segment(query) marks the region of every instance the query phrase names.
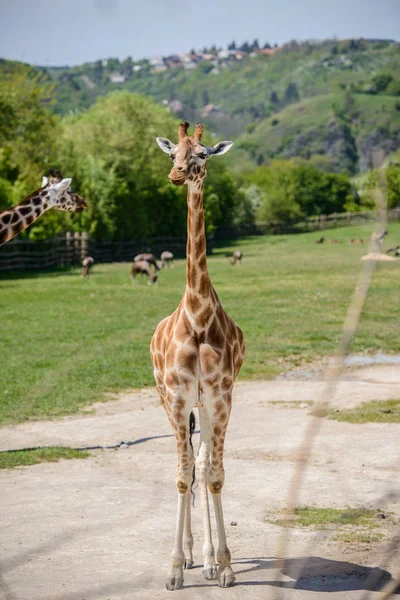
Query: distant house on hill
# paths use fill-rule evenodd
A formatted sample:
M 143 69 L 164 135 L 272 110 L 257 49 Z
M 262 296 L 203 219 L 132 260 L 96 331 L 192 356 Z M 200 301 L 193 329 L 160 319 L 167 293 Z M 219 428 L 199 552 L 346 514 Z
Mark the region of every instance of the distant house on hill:
M 110 72 L 109 78 L 112 83 L 121 84 L 125 82 L 125 76 L 119 72 L 112 72 L 111 74 Z
M 256 50 L 255 51 L 256 54 L 261 55 L 271 55 L 275 53 L 276 52 L 281 50 L 281 47 L 275 47 L 273 48 L 264 48 Z
M 208 104 L 204 106 L 201 111 L 201 116 L 205 117 L 213 113 L 218 112 L 219 108 L 212 104 Z
M 177 113 L 178 113 L 182 112 L 183 108 L 183 105 L 181 101 L 177 99 L 175 99 L 168 103 L 168 106 L 172 112 Z

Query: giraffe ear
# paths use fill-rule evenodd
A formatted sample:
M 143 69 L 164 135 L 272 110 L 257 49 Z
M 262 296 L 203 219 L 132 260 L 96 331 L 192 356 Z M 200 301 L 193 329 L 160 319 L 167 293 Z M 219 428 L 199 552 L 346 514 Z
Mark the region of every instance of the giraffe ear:
M 167 153 L 168 154 L 174 149 L 176 145 L 166 138 L 157 137 L 156 139 L 157 143 L 163 152 Z
M 45 176 L 43 176 L 41 186 L 43 188 L 47 186 L 48 182 L 48 178 Z
M 54 188 L 57 192 L 62 193 L 64 192 L 70 187 L 72 180 L 71 178 L 64 178 L 66 179 L 62 179 L 58 184 L 57 182 L 54 186 Z
M 211 156 L 217 155 L 221 155 L 225 153 L 232 147 L 233 143 L 232 141 L 223 141 L 218 143 L 214 146 L 208 148 L 208 155 Z

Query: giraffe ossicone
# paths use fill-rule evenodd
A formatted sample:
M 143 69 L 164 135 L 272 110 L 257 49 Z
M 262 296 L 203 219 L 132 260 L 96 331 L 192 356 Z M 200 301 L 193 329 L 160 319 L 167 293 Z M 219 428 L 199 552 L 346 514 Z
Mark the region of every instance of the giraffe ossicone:
M 63 179 L 59 171 L 50 170 L 50 178 L 44 176 L 42 179 L 42 186 L 17 205 L 0 211 L 0 246 L 12 239 L 29 226 L 46 211 L 52 208 L 59 210 L 80 213 L 87 207 L 85 200 L 77 194 L 72 192 L 70 188 L 72 181 L 71 177 Z
M 186 288 L 178 308 L 158 325 L 151 342 L 151 355 L 158 392 L 175 435 L 178 455 L 176 482 L 178 493 L 178 511 L 174 544 L 166 586 L 169 591 L 183 587 L 183 569 L 193 566 L 190 491 L 193 468 L 196 462 L 196 478 L 200 489 L 204 539 L 203 549 L 204 565 L 203 575 L 207 579 L 217 579 L 220 587 L 230 587 L 235 580 L 225 533 L 221 497 L 224 482 L 223 449 L 231 409 L 233 384 L 243 362 L 245 348 L 242 331 L 225 312 L 210 280 L 207 268 L 203 202 L 203 182 L 206 175 L 206 161 L 213 156 L 226 153 L 234 143 L 220 142 L 211 148 L 202 144 L 203 125 L 197 124 L 193 136 L 188 135 L 188 123 L 181 123 L 178 130 L 178 144 L 166 138 L 157 138 L 157 143 L 164 152 L 168 153 L 174 164 L 168 176 L 173 185 L 188 185 L 187 255 L 186 262 Z M 200 444 L 196 460 L 191 445 L 189 422 L 192 411 L 197 406 L 199 411 L 200 429 Z M 219 543 L 216 558 L 212 541 L 209 507 L 209 490 L 213 496 Z

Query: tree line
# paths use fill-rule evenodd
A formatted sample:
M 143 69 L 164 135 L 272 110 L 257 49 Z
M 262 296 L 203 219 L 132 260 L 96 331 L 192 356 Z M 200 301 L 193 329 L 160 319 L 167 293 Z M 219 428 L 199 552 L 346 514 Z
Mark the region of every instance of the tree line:
M 167 235 L 180 236 L 186 233 L 186 190 L 171 185 L 167 177 L 170 167 L 168 157 L 159 151 L 154 137 L 161 136 L 176 140 L 178 120 L 150 98 L 124 91 L 111 93 L 99 99 L 87 110 L 61 118 L 54 113 L 54 87 L 48 80 L 29 67 L 21 65 L 13 69 L 6 64 L 0 65 L 0 210 L 16 203 L 40 186 L 42 176 L 52 167 L 59 167 L 64 177 L 73 177 L 73 188 L 88 200 L 89 209 L 80 215 L 51 211 L 24 233 L 32 239 L 46 239 L 64 231 L 86 231 L 96 239 L 125 240 Z M 205 210 L 208 233 L 221 227 L 255 223 L 259 221 L 272 223 L 318 214 L 360 209 L 368 201 L 354 189 L 348 174 L 329 173 L 305 160 L 271 161 L 267 164 L 238 175 L 228 167 L 230 163 L 222 159 L 209 162 L 205 190 Z M 399 166 L 391 166 L 390 201 L 393 206 L 399 203 L 400 187 Z M 211 145 L 216 141 L 206 135 L 205 143 Z M 347 124 L 343 116 L 343 128 Z

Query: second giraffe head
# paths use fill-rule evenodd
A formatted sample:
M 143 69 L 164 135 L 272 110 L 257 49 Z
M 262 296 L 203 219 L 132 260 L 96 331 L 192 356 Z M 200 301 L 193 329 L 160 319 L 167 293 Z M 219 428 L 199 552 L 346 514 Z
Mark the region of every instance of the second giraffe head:
M 223 154 L 229 150 L 234 143 L 230 141 L 223 141 L 218 143 L 212 147 L 208 147 L 201 143 L 201 138 L 204 130 L 203 125 L 197 124 L 193 135 L 189 137 L 188 132 L 189 124 L 186 122 L 179 124 L 178 133 L 179 142 L 175 144 L 168 139 L 157 137 L 156 140 L 161 149 L 170 156 L 174 164 L 169 174 L 169 179 L 174 185 L 193 184 L 201 183 L 206 175 L 206 160 L 212 156 Z

